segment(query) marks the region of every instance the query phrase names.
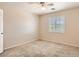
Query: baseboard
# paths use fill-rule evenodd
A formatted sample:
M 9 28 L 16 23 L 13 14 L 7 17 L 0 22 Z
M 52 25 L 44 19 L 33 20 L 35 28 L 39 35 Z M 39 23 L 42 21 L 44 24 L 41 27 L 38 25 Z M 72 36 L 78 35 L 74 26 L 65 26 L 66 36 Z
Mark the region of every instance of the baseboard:
M 69 43 L 64 42 L 66 43 L 63 42 L 59 42 L 51 40 L 49 40 L 44 38 L 40 39 L 43 40 L 48 41 L 54 43 L 62 44 L 70 46 L 77 47 L 79 48 L 79 45 L 72 44 L 71 42 L 71 44 Z
M 12 48 L 19 46 L 26 44 L 27 44 L 36 40 L 38 39 L 33 39 L 33 40 L 21 43 L 20 44 L 14 45 L 10 47 L 4 48 L 4 50 L 6 50 Z
M 0 55 L 3 51 L 4 50 L 0 50 Z

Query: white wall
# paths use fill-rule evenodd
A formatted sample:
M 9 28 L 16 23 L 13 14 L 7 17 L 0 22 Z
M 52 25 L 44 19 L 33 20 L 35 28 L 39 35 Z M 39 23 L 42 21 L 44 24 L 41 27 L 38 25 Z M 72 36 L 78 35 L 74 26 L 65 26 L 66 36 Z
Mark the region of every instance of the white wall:
M 0 3 L 0 8 L 2 8 L 4 13 L 3 16 L 4 14 L 4 49 L 10 48 L 18 45 L 24 44 L 24 41 L 26 43 L 30 41 L 37 40 L 38 38 L 38 16 L 31 13 L 28 6 L 27 7 L 25 3 Z
M 54 42 L 59 43 L 61 43 L 74 46 L 79 47 L 79 8 L 72 8 L 74 9 L 70 9 L 56 12 L 49 14 L 40 16 L 40 39 L 41 39 Z M 48 18 L 51 16 L 63 16 L 61 15 L 65 16 L 65 31 L 66 32 L 62 33 L 48 32 Z

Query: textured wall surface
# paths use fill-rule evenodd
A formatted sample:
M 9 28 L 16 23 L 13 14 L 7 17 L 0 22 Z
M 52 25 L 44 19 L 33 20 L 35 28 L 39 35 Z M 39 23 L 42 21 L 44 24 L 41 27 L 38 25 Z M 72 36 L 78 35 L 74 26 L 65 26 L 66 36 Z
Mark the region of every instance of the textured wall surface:
M 57 12 L 45 15 L 40 16 L 40 39 L 42 39 L 54 42 L 68 44 L 66 45 L 71 45 L 79 47 L 79 8 L 72 8 L 74 9 L 70 9 Z M 51 32 L 53 33 L 48 32 L 48 18 L 51 16 L 63 16 L 61 15 L 65 16 L 65 32 L 63 33 L 59 33 Z

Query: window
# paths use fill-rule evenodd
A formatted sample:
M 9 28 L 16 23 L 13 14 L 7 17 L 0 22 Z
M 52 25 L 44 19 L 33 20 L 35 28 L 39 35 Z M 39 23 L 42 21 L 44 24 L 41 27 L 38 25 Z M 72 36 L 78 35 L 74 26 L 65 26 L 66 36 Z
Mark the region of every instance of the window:
M 64 16 L 52 16 L 54 17 L 50 17 L 48 20 L 49 24 L 48 23 L 49 28 L 49 32 L 57 32 L 64 33 Z

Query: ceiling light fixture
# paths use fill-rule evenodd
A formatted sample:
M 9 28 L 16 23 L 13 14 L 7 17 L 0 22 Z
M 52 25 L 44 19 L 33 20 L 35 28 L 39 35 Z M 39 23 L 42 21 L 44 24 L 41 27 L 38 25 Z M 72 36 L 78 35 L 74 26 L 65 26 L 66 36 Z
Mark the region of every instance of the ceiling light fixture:
M 42 10 L 46 10 L 46 8 L 44 7 L 42 7 Z
M 42 10 L 51 9 L 49 10 L 54 10 L 56 9 L 51 7 L 54 5 L 52 2 L 33 2 L 29 4 L 38 4 Z
M 42 10 L 45 10 L 46 8 L 47 7 L 55 5 L 52 3 L 40 2 L 40 4 L 42 8 Z M 55 8 L 51 8 L 51 10 L 55 10 Z
M 55 10 L 55 8 L 51 8 L 51 10 Z
M 42 8 L 42 10 L 45 10 L 46 9 L 45 4 L 46 6 L 45 2 L 40 2 L 40 4 Z

